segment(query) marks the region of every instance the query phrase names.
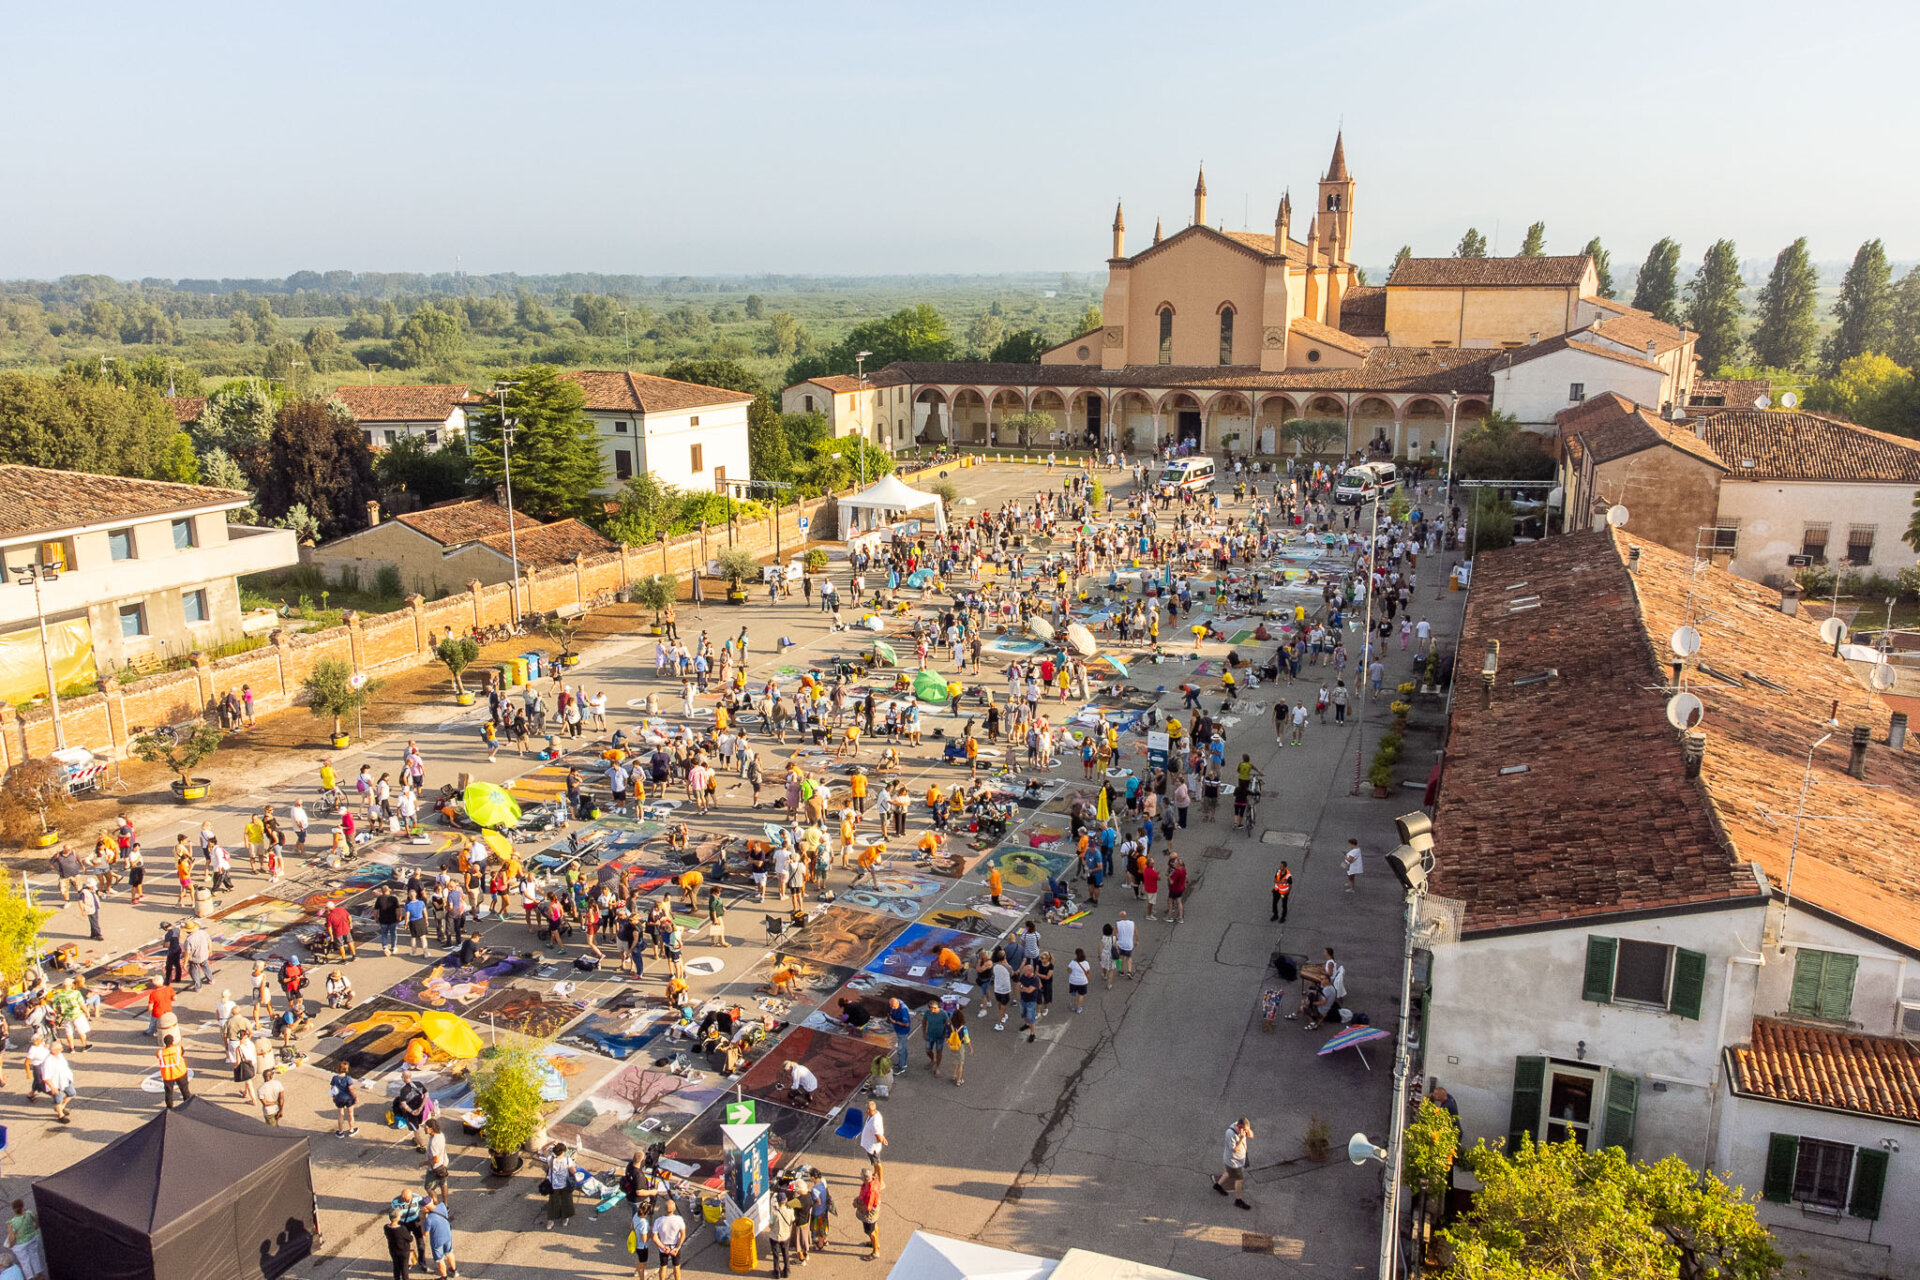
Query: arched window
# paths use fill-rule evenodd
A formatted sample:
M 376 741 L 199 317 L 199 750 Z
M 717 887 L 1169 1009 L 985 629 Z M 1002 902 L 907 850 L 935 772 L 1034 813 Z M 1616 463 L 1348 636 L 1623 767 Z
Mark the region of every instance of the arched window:
M 1233 361 L 1234 323 L 1235 312 L 1231 306 L 1226 306 L 1220 311 L 1219 332 L 1219 364 L 1224 365 L 1231 365 Z
M 1341 208 L 1341 197 L 1339 193 L 1329 193 L 1327 200 L 1327 211 L 1339 211 Z
M 1158 363 L 1169 366 L 1172 362 L 1172 343 L 1173 311 L 1170 306 L 1163 306 L 1158 313 L 1159 326 L 1158 333 Z

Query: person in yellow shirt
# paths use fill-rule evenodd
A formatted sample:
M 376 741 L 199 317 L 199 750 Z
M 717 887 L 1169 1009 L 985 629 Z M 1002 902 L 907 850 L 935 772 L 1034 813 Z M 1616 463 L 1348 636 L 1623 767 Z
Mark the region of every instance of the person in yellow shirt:
M 862 874 L 866 875 L 873 887 L 878 888 L 877 867 L 886 850 L 886 842 L 878 841 L 867 846 L 860 854 L 858 860 L 859 869 L 854 876 L 854 883 L 857 885 Z
M 936 809 L 943 798 L 943 794 L 938 784 L 934 782 L 929 785 L 925 797 L 926 803 L 929 809 Z
M 844 730 L 844 748 L 847 758 L 852 759 L 857 757 L 859 739 L 861 735 L 861 730 L 859 724 L 850 720 Z
M 843 811 L 840 826 L 841 848 L 839 858 L 839 866 L 844 870 L 850 866 L 850 859 L 853 855 L 857 831 L 854 811 L 850 808 Z
M 264 823 L 257 812 L 251 818 L 244 829 L 244 836 L 247 846 L 250 868 L 254 873 L 259 873 L 264 869 L 266 858 L 266 835 Z
M 943 842 L 943 837 L 940 833 L 929 830 L 922 835 L 916 842 L 916 848 L 930 857 L 937 854 Z
M 715 720 L 715 734 L 723 732 L 727 729 L 729 722 L 727 708 L 723 705 L 717 705 L 714 712 Z
M 699 891 L 704 882 L 704 874 L 697 869 L 690 869 L 679 877 L 677 883 L 682 893 L 684 906 L 690 911 L 695 907 Z
M 965 751 L 969 766 L 969 778 L 977 778 L 979 747 L 977 739 L 973 733 L 969 732 L 965 740 Z

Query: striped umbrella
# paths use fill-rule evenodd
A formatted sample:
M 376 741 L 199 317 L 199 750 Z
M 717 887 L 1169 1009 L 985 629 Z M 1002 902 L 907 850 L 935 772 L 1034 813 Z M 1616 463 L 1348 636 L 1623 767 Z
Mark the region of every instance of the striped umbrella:
M 1335 1035 L 1317 1052 L 1320 1057 L 1348 1048 L 1355 1048 L 1374 1041 L 1388 1038 L 1390 1033 L 1384 1029 L 1370 1025 L 1351 1027 Z

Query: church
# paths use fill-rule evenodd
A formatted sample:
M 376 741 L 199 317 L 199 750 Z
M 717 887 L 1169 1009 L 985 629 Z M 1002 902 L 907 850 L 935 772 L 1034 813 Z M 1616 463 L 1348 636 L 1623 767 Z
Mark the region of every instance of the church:
M 1064 445 L 1137 450 L 1174 442 L 1202 452 L 1286 457 L 1296 451 L 1283 432 L 1286 422 L 1307 417 L 1343 423 L 1346 452 L 1412 460 L 1445 453 L 1450 430 L 1463 432 L 1498 406 L 1501 386 L 1527 398 L 1526 425 L 1549 431 L 1552 412 L 1609 388 L 1612 370 L 1637 378 L 1635 400 L 1684 404 L 1693 379 L 1691 334 L 1599 297 L 1596 269 L 1589 257 L 1404 258 L 1383 286 L 1368 286 L 1352 256 L 1357 187 L 1339 135 L 1313 204 L 1296 231 L 1290 194 L 1280 200 L 1271 232 L 1229 231 L 1209 224 L 1204 169 L 1194 188 L 1191 224 L 1169 236 L 1156 224 L 1150 245 L 1129 255 L 1123 206 L 1115 209 L 1101 328 L 1072 337 L 1044 352 L 1039 364 L 898 362 L 860 379 L 835 377 L 799 383 L 783 392 L 785 408 L 825 407 L 839 435 L 859 430 L 882 447 Z M 1053 439 L 1019 441 L 1005 421 L 1037 410 L 1055 419 Z

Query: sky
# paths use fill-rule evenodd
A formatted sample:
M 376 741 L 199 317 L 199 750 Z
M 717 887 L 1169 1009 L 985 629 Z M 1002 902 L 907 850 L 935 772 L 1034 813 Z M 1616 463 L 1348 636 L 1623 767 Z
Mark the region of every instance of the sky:
M 1877 235 L 1895 259 L 1920 257 L 1920 184 L 1910 66 L 1920 7 L 1880 3 L 1690 0 L 1593 6 L 1460 0 L 1237 4 L 877 3 L 546 3 L 124 4 L 7 6 L 8 66 L 0 90 L 0 277 L 276 277 L 300 270 L 851 274 L 1102 271 L 1116 198 L 1125 201 L 1130 250 L 1189 223 L 1195 170 L 1205 161 L 1212 224 L 1270 231 L 1280 192 L 1292 187 L 1298 228 L 1339 128 L 1346 130 L 1359 262 L 1385 264 L 1403 242 L 1420 255 L 1447 255 L 1470 223 L 1511 254 L 1531 220 L 1546 221 L 1548 252 L 1574 253 L 1598 233 L 1620 263 L 1638 262 L 1655 238 L 1675 236 L 1689 262 L 1722 235 L 1753 261 L 1806 234 L 1815 260 L 1840 260 Z

